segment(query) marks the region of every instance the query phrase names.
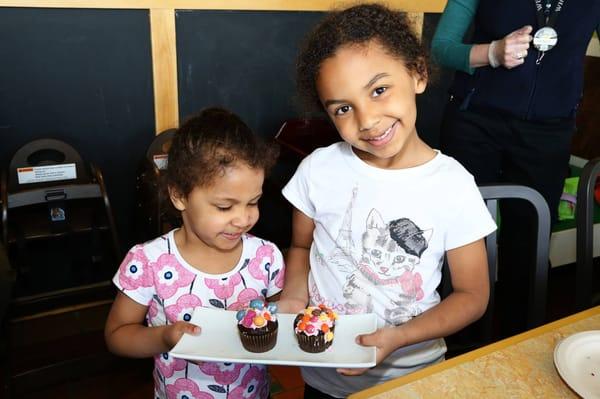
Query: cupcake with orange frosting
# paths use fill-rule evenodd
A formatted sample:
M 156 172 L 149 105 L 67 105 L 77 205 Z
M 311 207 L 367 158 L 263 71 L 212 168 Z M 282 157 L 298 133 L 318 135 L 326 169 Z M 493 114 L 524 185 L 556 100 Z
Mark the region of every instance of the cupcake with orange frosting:
M 316 306 L 310 306 L 296 316 L 294 323 L 294 329 L 300 348 L 305 351 L 311 353 L 319 353 L 324 351 L 331 346 L 334 338 L 335 321 L 338 315 L 331 309 L 322 304 Z
M 244 309 L 240 310 L 236 313 L 237 324 L 241 341 L 244 348 L 250 352 L 259 353 L 269 351 L 275 346 L 277 339 L 278 324 L 276 315 L 278 306 L 274 303 L 266 303 L 261 297 L 250 301 L 249 306 Z

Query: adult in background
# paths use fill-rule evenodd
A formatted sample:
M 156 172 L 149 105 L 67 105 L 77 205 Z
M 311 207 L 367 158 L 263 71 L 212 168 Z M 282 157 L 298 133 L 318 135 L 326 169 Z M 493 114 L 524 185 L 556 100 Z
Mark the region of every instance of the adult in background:
M 600 31 L 600 0 L 448 0 L 432 42 L 433 57 L 442 65 L 456 70 L 441 128 L 441 148 L 444 153 L 458 159 L 474 176 L 478 184 L 503 182 L 521 184 L 534 188 L 546 199 L 550 209 L 552 224 L 557 220 L 557 209 L 568 167 L 571 140 L 575 127 L 575 116 L 583 87 L 583 64 L 587 47 L 594 31 Z M 525 327 L 528 280 L 533 258 L 536 223 L 533 209 L 518 200 L 508 200 L 502 205 L 501 216 L 499 266 L 499 294 L 504 297 L 498 304 L 505 315 L 501 324 L 504 334 L 514 334 Z M 464 35 L 473 23 L 472 38 L 469 43 L 464 43 Z

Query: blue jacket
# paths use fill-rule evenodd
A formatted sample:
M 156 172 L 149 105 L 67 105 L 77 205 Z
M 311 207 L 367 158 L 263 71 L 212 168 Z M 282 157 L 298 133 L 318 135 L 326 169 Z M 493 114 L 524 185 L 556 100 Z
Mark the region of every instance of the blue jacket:
M 540 64 L 536 65 L 537 52 L 532 44 L 524 64 L 511 70 L 501 67 L 495 69 L 488 66 L 477 68 L 472 75 L 458 70 L 449 92 L 466 101 L 471 108 L 484 108 L 498 110 L 519 118 L 531 120 L 543 120 L 574 117 L 583 89 L 583 66 L 586 50 L 594 30 L 600 25 L 600 0 L 565 0 L 554 27 L 558 34 L 558 44 L 545 54 Z M 538 28 L 534 0 L 480 0 L 474 22 L 473 43 L 487 43 L 496 40 L 525 25 L 532 25 L 534 33 Z

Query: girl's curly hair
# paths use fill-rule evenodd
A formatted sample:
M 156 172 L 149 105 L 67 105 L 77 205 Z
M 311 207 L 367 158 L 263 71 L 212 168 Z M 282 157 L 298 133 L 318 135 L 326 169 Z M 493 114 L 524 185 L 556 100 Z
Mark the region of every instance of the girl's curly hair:
M 299 94 L 304 104 L 311 111 L 322 110 L 316 87 L 316 82 L 320 68 L 324 60 L 333 56 L 340 47 L 348 45 L 362 45 L 374 39 L 379 43 L 393 56 L 402 60 L 409 71 L 425 78 L 429 77 L 428 53 L 414 32 L 411 23 L 404 12 L 394 11 L 380 4 L 362 4 L 342 10 L 329 13 L 306 37 L 297 59 L 296 72 L 296 81 Z
M 196 186 L 205 187 L 211 184 L 218 175 L 222 175 L 227 167 L 240 162 L 252 168 L 264 170 L 266 176 L 275 163 L 279 154 L 279 149 L 275 144 L 266 142 L 252 132 L 250 128 L 236 115 L 224 109 L 218 108 L 207 108 L 189 119 L 175 132 L 169 152 L 166 180 L 168 187 L 175 190 L 182 196 L 187 196 Z

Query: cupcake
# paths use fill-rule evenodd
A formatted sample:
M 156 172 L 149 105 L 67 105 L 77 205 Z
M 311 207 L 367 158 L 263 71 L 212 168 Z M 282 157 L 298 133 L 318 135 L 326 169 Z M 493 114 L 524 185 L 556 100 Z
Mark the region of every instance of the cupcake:
M 275 346 L 277 339 L 278 324 L 276 315 L 278 306 L 274 303 L 265 303 L 261 297 L 250 301 L 249 306 L 244 309 L 238 311 L 236 315 L 238 330 L 243 347 L 250 352 L 259 353 L 269 351 Z
M 335 321 L 338 315 L 331 309 L 322 304 L 317 307 L 310 306 L 296 316 L 294 323 L 294 329 L 300 348 L 306 352 L 315 353 L 322 352 L 331 346 L 334 337 Z

